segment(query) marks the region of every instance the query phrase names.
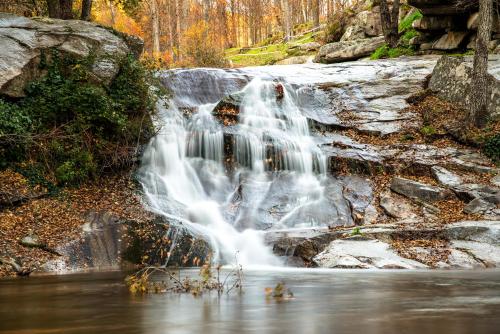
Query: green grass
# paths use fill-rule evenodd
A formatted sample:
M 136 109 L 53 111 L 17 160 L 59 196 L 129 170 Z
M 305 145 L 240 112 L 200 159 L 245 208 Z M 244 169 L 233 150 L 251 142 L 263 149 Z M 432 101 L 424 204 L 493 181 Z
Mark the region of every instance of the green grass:
M 256 49 L 245 50 L 245 48 L 231 48 L 225 50 L 225 57 L 229 60 L 236 66 L 256 66 L 269 65 L 292 56 L 304 55 L 305 53 L 297 48 L 293 47 L 316 41 L 314 32 L 309 32 L 289 42 L 260 46 L 263 44 L 274 40 L 274 38 L 269 38 L 261 42 L 254 47 L 259 47 Z

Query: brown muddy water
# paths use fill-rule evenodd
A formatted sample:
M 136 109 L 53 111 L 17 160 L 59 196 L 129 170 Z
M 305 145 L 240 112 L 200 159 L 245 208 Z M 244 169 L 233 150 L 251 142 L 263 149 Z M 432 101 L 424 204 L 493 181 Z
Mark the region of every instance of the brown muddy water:
M 244 293 L 218 296 L 215 292 L 198 297 L 176 294 L 144 295 L 131 295 L 122 281 L 127 274 L 121 272 L 93 273 L 0 280 L 0 333 L 124 333 L 206 333 L 358 333 L 362 334 L 381 333 L 415 334 L 450 333 L 500 333 L 500 271 L 428 271 L 284 270 L 245 272 Z M 273 285 L 283 280 L 294 293 L 295 299 L 284 302 L 266 298 L 264 289 Z M 185 271 L 186 275 L 195 271 Z

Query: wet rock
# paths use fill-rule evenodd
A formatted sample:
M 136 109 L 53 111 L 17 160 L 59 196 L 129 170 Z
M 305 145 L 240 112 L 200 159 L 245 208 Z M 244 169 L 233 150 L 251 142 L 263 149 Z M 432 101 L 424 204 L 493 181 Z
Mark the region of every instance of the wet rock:
M 314 257 L 314 261 L 319 267 L 330 268 L 347 268 L 366 269 L 370 268 L 389 269 L 407 269 L 426 268 L 427 266 L 421 263 L 401 257 L 391 250 L 389 245 L 378 240 L 362 240 L 358 241 L 348 240 L 335 240 L 321 253 Z
M 368 207 L 373 199 L 373 192 L 372 187 L 369 181 L 365 179 L 359 177 L 353 176 L 347 176 L 342 179 L 344 183 L 343 193 L 344 197 L 349 203 L 351 211 L 351 215 L 355 225 L 360 225 L 364 223 L 365 219 L 365 213 Z
M 449 187 L 455 186 L 459 185 L 463 183 L 463 180 L 457 175 L 440 166 L 433 166 L 431 169 L 432 173 L 435 178 L 441 185 Z
M 362 39 L 354 41 L 344 41 L 327 44 L 321 47 L 318 54 L 315 59 L 315 62 L 326 63 L 333 63 L 351 60 L 355 60 L 369 55 L 385 43 L 384 37 L 381 36 L 372 38 Z
M 119 70 L 121 60 L 129 53 L 139 51 L 136 43 L 129 39 L 127 40 L 94 23 L 78 20 L 62 20 L 43 18 L 30 19 L 1 12 L 0 17 L 0 62 L 0 94 L 12 97 L 24 97 L 24 88 L 28 82 L 45 75 L 45 71 L 39 65 L 43 58 L 50 62 L 51 50 L 56 50 L 63 54 L 80 59 L 87 57 L 92 54 L 95 58 L 90 68 L 95 80 L 109 84 Z M 133 45 L 132 51 L 127 44 Z
M 452 192 L 446 189 L 418 182 L 412 180 L 396 177 L 392 179 L 390 187 L 391 190 L 397 193 L 405 196 L 409 198 L 420 200 L 426 202 L 434 202 L 448 199 L 452 197 Z
M 439 97 L 453 103 L 457 103 L 464 107 L 468 105 L 470 97 L 470 91 L 469 87 L 472 79 L 472 57 L 450 57 L 444 56 L 438 62 L 433 72 L 431 79 L 429 83 L 429 87 L 432 91 L 436 92 Z M 500 113 L 500 57 L 495 55 L 489 56 L 488 73 L 488 86 L 491 87 L 491 93 L 488 104 L 488 109 L 492 117 L 497 117 Z
M 182 229 L 178 230 L 169 227 L 169 224 L 160 217 L 155 217 L 150 220 L 141 222 L 120 220 L 109 212 L 89 212 L 86 218 L 86 222 L 82 227 L 82 233 L 79 238 L 58 247 L 57 251 L 62 257 L 60 262 L 47 264 L 45 268 L 50 271 L 77 271 L 85 269 L 104 270 L 125 268 L 131 264 L 165 265 L 172 266 L 196 266 L 204 262 L 210 251 L 208 245 L 205 241 L 196 238 Z

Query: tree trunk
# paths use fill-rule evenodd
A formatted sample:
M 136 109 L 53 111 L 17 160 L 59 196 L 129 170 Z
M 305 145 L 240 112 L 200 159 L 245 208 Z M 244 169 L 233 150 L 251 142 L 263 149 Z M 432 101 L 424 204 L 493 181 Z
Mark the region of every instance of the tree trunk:
M 290 19 L 291 21 L 290 14 L 291 14 L 289 10 L 289 0 L 281 0 L 281 4 L 283 13 L 283 17 L 284 31 L 285 36 L 284 40 L 287 41 L 290 39 L 291 35 L 291 24 Z
M 115 10 L 114 5 L 112 0 L 108 0 L 108 4 L 110 9 L 111 21 L 112 27 L 114 27 L 115 23 Z
M 80 19 L 83 20 L 90 21 L 92 5 L 92 0 L 82 0 L 81 15 Z
M 382 28 L 385 39 L 388 45 L 392 48 L 397 47 L 399 38 L 398 28 L 399 22 L 398 18 L 399 12 L 399 8 L 400 0 L 394 0 L 393 5 L 392 12 L 390 11 L 386 0 L 380 0 L 380 11 Z
M 60 18 L 65 20 L 72 19 L 73 19 L 73 14 L 72 10 L 73 4 L 73 0 L 61 0 L 59 1 L 60 5 Z
M 152 34 L 152 46 L 153 56 L 158 56 L 160 52 L 160 35 L 159 16 L 157 4 L 156 1 L 158 0 L 151 0 L 150 3 L 151 3 L 150 8 L 151 12 Z
M 319 26 L 320 11 L 319 0 L 313 0 L 312 3 L 312 8 L 313 26 L 314 28 Z
M 59 0 L 47 0 L 47 5 L 48 13 L 50 18 L 60 18 L 61 16 L 61 14 Z
M 471 84 L 470 105 L 469 107 L 468 120 L 469 125 L 474 125 L 480 128 L 484 127 L 488 120 L 488 98 L 491 92 L 491 88 L 488 84 L 488 45 L 490 40 L 493 20 L 493 0 L 480 0 L 479 24 L 476 42 L 476 48 L 474 57 L 473 72 Z

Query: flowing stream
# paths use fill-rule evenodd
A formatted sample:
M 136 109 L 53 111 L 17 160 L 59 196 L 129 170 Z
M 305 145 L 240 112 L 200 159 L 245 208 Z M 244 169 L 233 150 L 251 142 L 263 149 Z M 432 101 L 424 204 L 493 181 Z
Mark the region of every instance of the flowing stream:
M 326 168 L 325 158 L 310 135 L 307 118 L 303 116 L 296 102 L 296 91 L 285 82 L 259 76 L 252 79 L 240 90 L 241 104 L 237 125 L 234 130 L 234 157 L 237 167 L 231 171 L 227 170 L 223 160 L 233 158 L 226 156 L 224 148 L 224 129 L 212 113 L 217 104 L 206 101 L 207 96 L 197 96 L 190 85 L 200 84 L 195 77 L 201 71 L 207 76 L 208 70 L 198 70 L 189 75 L 166 82 L 176 95 L 172 101 L 160 104 L 160 131 L 150 144 L 144 156 L 144 166 L 142 170 L 142 182 L 150 207 L 170 220 L 209 241 L 214 252 L 214 261 L 228 263 L 237 262 L 244 265 L 279 265 L 278 261 L 264 244 L 262 227 L 280 229 L 296 225 L 293 218 L 322 200 L 324 188 L 320 181 L 324 176 Z M 285 203 L 288 208 L 280 219 L 272 222 L 261 219 L 260 214 L 262 203 L 285 171 L 287 180 L 286 186 L 301 192 L 295 201 Z M 308 222 L 305 216 L 302 225 L 315 226 L 314 217 L 311 216 Z M 189 107 L 193 114 L 187 118 L 182 111 Z M 178 87 L 187 87 L 181 92 Z
M 337 111 L 346 109 L 355 111 L 362 117 L 359 129 L 389 133 L 400 123 L 397 112 L 404 103 L 404 94 L 409 94 L 410 87 L 418 87 L 433 66 L 434 59 L 393 62 L 359 62 L 346 65 L 324 65 L 314 64 L 236 69 L 194 69 L 165 71 L 161 73 L 162 83 L 173 93 L 170 100 L 159 104 L 158 133 L 146 149 L 140 174 L 148 205 L 153 211 L 162 215 L 172 224 L 208 241 L 213 251 L 213 262 L 231 264 L 237 263 L 247 266 L 275 266 L 281 263 L 263 242 L 265 232 L 328 227 L 332 225 L 354 226 L 353 208 L 360 206 L 366 207 L 368 203 L 354 203 L 346 198 L 344 188 L 362 186 L 364 190 L 354 189 L 353 199 L 369 199 L 371 190 L 368 183 L 333 177 L 328 172 L 328 159 L 322 146 L 332 140 L 317 131 L 311 132 L 311 123 L 338 123 Z M 221 100 L 225 103 L 228 97 L 238 102 L 238 111 L 227 114 L 223 107 L 217 106 Z

